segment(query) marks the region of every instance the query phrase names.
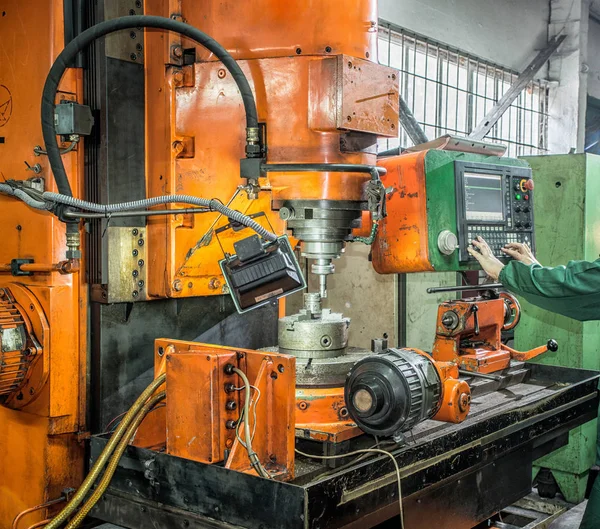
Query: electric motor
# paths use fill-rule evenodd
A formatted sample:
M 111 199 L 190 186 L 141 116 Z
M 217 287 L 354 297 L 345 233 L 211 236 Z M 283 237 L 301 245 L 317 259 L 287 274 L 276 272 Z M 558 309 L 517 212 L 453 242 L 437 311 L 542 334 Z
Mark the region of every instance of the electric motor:
M 403 432 L 409 430 L 422 421 L 433 417 L 440 408 L 443 390 L 443 382 L 432 360 L 429 356 L 411 349 L 388 349 L 379 354 L 369 356 L 357 362 L 349 373 L 345 386 L 345 400 L 351 417 L 364 432 L 379 436 L 398 436 Z
M 32 370 L 36 359 L 40 358 L 43 351 L 41 344 L 36 338 L 34 332 L 34 327 L 42 328 L 43 324 L 40 320 L 40 313 L 36 310 L 37 302 L 30 291 L 21 286 L 14 284 L 7 288 L 0 288 L 0 404 L 12 408 L 20 408 L 28 404 L 36 394 L 42 381 L 43 376 L 39 373 L 33 377 Z M 29 308 L 29 315 L 24 311 L 24 306 Z M 29 391 L 23 391 L 26 386 Z

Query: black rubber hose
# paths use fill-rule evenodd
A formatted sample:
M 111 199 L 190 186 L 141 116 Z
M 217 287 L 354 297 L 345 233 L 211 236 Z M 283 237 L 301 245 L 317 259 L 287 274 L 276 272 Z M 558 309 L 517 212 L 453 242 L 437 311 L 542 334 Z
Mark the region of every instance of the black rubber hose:
M 173 19 L 156 16 L 127 16 L 99 23 L 82 32 L 65 47 L 53 64 L 47 77 L 42 96 L 42 132 L 50 165 L 60 194 L 73 196 L 61 156 L 56 136 L 55 123 L 55 101 L 59 84 L 66 70 L 79 53 L 97 39 L 111 33 L 125 29 L 140 28 L 153 28 L 176 32 L 200 44 L 210 51 L 219 59 L 231 74 L 241 93 L 246 114 L 246 123 L 248 128 L 258 128 L 258 118 L 255 100 L 249 83 L 245 75 L 233 57 L 216 41 L 195 27 Z

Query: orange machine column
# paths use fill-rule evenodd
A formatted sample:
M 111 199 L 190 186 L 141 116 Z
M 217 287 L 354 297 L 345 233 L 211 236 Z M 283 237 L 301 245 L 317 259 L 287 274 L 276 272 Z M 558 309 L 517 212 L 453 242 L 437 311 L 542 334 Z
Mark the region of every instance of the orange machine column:
M 31 209 L 20 201 L 0 195 L 0 224 L 2 231 L 0 250 L 0 501 L 0 527 L 10 527 L 16 515 L 25 509 L 59 497 L 65 487 L 77 487 L 83 475 L 84 451 L 78 434 L 85 429 L 86 321 L 87 302 L 85 286 L 76 261 L 64 268 L 65 275 L 56 271 L 34 272 L 29 275 L 14 275 L 10 270 L 26 259 L 23 269 L 48 270 L 65 258 L 65 226 L 51 214 Z M 24 2 L 17 0 L 0 0 L 0 33 L 2 41 L 0 57 L 0 174 L 3 180 L 29 180 L 30 186 L 55 192 L 53 180 L 46 157 L 34 155 L 34 146 L 43 145 L 40 121 L 41 94 L 46 75 L 54 58 L 64 45 L 63 2 L 43 0 Z M 83 150 L 81 145 L 63 158 L 75 193 L 82 197 Z M 82 79 L 79 71 L 71 70 L 61 84 L 59 99 L 80 100 Z M 46 509 L 42 509 L 23 518 L 21 527 L 28 526 L 46 515 Z
M 255 2 L 147 0 L 146 13 L 178 18 L 210 34 L 238 60 L 254 91 L 260 121 L 266 124 L 267 163 L 376 164 L 375 145 L 378 136 L 396 136 L 398 119 L 398 81 L 393 70 L 376 64 L 377 20 L 375 0 L 357 0 L 289 2 L 261 0 Z M 248 213 L 266 210 L 276 231 L 284 231 L 283 219 L 302 244 L 303 255 L 315 259 L 315 272 L 324 275 L 333 272 L 332 260 L 340 255 L 352 229 L 360 224 L 361 213 L 366 207 L 368 174 L 319 170 L 312 172 L 278 172 L 274 169 L 258 181 L 261 189 L 238 189 L 248 183 L 240 177 L 240 159 L 244 157 L 244 112 L 239 92 L 228 71 L 205 49 L 177 36 L 146 32 L 147 104 L 147 194 L 183 193 L 216 198 Z M 148 243 L 153 255 L 148 280 L 150 297 L 221 294 L 223 283 L 217 263 L 223 255 L 213 230 L 227 221 L 196 215 L 194 219 L 183 216 L 149 219 Z M 270 209 L 278 210 L 280 219 Z

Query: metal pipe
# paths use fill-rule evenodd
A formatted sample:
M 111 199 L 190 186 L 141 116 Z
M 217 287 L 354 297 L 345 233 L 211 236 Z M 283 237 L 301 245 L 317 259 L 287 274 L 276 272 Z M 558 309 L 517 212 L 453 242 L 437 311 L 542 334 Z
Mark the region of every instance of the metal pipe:
M 62 274 L 70 274 L 80 270 L 79 260 L 75 259 L 71 259 L 69 260 L 62 261 L 53 264 L 49 263 L 23 263 L 18 266 L 19 271 L 30 273 L 45 273 L 58 272 Z M 0 273 L 12 273 L 12 264 L 0 264 Z
M 62 496 L 56 499 L 52 500 L 46 502 L 31 508 L 27 509 L 23 511 L 14 518 L 12 525 L 12 529 L 17 529 L 19 524 L 20 520 L 28 514 L 32 513 L 39 510 L 50 507 L 59 503 L 61 503 L 67 500 L 66 494 L 63 494 Z
M 387 173 L 385 168 L 376 166 L 360 164 L 326 163 L 291 163 L 287 164 L 261 164 L 261 172 L 265 173 L 270 172 L 336 172 L 359 173 L 369 173 L 374 179 Z
M 500 283 L 489 283 L 491 284 L 471 285 L 456 286 L 442 287 L 431 287 L 426 290 L 428 294 L 449 292 L 466 291 L 474 291 L 495 289 L 504 288 L 504 285 Z

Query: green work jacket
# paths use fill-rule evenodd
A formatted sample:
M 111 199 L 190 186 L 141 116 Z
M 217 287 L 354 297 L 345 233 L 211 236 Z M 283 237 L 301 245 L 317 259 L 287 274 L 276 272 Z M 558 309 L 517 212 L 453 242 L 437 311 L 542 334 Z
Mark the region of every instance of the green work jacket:
M 537 264 L 527 265 L 517 261 L 511 261 L 502 270 L 499 276 L 500 282 L 510 291 L 521 296 L 534 305 L 547 310 L 581 321 L 600 320 L 600 259 L 593 262 L 585 261 L 570 261 L 566 266 L 544 267 Z

